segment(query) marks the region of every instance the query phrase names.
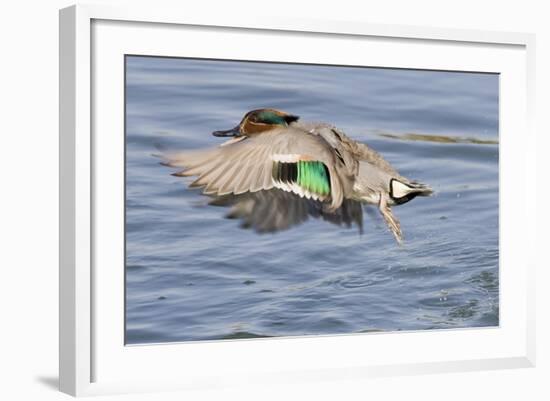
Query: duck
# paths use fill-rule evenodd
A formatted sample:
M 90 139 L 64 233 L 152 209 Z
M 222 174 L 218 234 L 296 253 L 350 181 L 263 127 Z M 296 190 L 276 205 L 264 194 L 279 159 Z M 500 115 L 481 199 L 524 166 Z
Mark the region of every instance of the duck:
M 334 224 L 350 226 L 357 225 L 362 233 L 363 228 L 362 205 L 375 205 L 397 243 L 403 244 L 403 235 L 400 223 L 391 207 L 402 205 L 418 197 L 425 197 L 433 194 L 433 190 L 427 185 L 404 177 L 380 154 L 366 144 L 351 139 L 340 129 L 328 123 L 304 122 L 296 115 L 274 108 L 263 108 L 248 111 L 237 125 L 231 129 L 214 131 L 213 136 L 228 139 L 214 148 L 161 153 L 162 165 L 179 169 L 171 175 L 178 177 L 195 177 L 189 188 L 202 188 L 203 194 L 212 198 L 210 205 L 232 207 L 227 217 L 241 219 L 245 228 L 253 228 L 260 232 L 275 232 L 302 223 L 310 217 L 320 218 Z

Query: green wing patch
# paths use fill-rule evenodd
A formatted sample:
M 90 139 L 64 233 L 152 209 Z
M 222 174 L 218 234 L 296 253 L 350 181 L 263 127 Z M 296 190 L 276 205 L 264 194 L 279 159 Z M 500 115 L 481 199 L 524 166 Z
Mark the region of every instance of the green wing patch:
M 315 194 L 322 196 L 330 195 L 331 191 L 330 186 L 330 175 L 328 169 L 324 163 L 317 161 L 298 161 L 296 162 L 274 162 L 273 166 L 272 175 L 275 181 L 287 184 L 296 184 L 303 189 Z
M 297 184 L 311 192 L 321 195 L 326 195 L 330 194 L 330 182 L 328 170 L 324 164 L 324 163 L 317 161 L 298 161 L 298 175 Z

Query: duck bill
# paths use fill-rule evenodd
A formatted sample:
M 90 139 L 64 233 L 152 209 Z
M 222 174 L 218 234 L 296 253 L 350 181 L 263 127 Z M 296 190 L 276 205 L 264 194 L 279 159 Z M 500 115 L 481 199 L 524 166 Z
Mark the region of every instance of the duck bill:
M 220 137 L 232 137 L 240 135 L 240 127 L 238 124 L 237 126 L 231 129 L 227 130 L 214 131 L 212 134 L 215 136 Z

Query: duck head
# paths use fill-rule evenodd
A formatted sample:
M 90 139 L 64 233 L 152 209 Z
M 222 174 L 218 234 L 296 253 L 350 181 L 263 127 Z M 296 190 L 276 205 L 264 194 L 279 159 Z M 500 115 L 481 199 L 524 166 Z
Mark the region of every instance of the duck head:
M 286 127 L 291 123 L 297 121 L 299 117 L 279 110 L 266 108 L 264 109 L 252 110 L 246 114 L 238 125 L 232 129 L 212 132 L 214 136 L 223 137 L 257 134 L 279 127 Z

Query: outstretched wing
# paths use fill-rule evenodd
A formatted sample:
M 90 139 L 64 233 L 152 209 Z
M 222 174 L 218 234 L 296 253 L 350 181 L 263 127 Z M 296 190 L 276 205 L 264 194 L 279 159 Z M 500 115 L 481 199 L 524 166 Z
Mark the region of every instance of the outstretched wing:
M 341 205 L 335 210 L 330 210 L 325 203 L 300 196 L 291 192 L 287 192 L 276 188 L 255 192 L 249 192 L 238 195 L 231 195 L 215 196 L 210 205 L 231 207 L 227 217 L 241 220 L 243 228 L 251 228 L 261 233 L 285 230 L 302 223 L 312 217 L 322 219 L 336 225 L 350 227 L 356 225 L 361 233 L 363 229 L 363 216 L 360 202 L 348 199 L 344 199 Z
M 287 128 L 283 130 L 276 130 L 249 137 L 237 137 L 215 148 L 162 155 L 165 165 L 184 169 L 174 174 L 178 176 L 198 176 L 190 186 L 195 187 L 204 187 L 204 194 L 219 196 L 231 194 L 236 195 L 275 188 L 309 199 L 324 201 L 330 200 L 332 209 L 339 207 L 343 199 L 343 189 L 342 180 L 347 178 L 339 175 L 334 166 L 334 155 L 332 149 L 323 138 L 297 129 Z

